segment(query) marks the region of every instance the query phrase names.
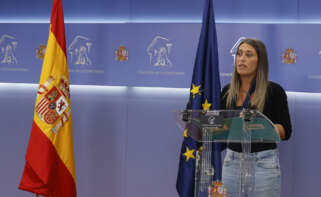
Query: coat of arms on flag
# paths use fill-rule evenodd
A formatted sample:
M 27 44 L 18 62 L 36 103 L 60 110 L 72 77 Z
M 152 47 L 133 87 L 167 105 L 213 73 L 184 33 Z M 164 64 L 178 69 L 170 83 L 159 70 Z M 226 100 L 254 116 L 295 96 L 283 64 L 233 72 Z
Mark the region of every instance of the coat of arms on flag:
M 36 105 L 36 112 L 38 116 L 41 120 L 47 124 L 57 124 L 51 129 L 55 134 L 63 124 L 67 121 L 71 111 L 69 107 L 68 101 L 70 99 L 70 95 L 68 83 L 65 76 L 61 76 L 60 83 L 58 87 L 57 87 L 51 83 L 54 81 L 54 77 L 49 77 L 45 83 L 40 85 L 38 93 L 39 101 Z M 60 121 L 56 121 L 61 117 Z

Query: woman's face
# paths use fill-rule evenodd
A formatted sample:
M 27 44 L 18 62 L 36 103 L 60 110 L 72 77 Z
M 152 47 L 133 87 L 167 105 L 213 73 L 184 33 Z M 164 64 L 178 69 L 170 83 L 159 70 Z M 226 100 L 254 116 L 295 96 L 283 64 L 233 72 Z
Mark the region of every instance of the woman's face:
M 238 50 L 236 58 L 236 68 L 237 72 L 240 76 L 255 77 L 258 65 L 258 56 L 256 51 L 255 48 L 250 45 L 246 43 L 242 43 L 244 44 L 241 44 Z

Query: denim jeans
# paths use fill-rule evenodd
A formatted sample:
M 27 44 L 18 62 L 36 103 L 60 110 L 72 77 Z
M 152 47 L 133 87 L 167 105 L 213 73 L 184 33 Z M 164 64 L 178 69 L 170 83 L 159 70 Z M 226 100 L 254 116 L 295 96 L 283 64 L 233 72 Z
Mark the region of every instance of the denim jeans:
M 253 197 L 280 197 L 280 189 L 281 179 L 279 159 L 278 150 L 275 149 L 253 153 L 250 153 L 250 157 L 254 163 L 253 164 L 255 177 L 254 182 Z M 229 149 L 227 149 L 226 155 L 224 161 L 223 167 L 222 178 L 223 183 L 227 190 L 228 197 L 239 197 L 239 193 L 240 183 L 239 178 L 241 153 L 236 152 Z M 251 195 L 247 196 L 250 197 Z

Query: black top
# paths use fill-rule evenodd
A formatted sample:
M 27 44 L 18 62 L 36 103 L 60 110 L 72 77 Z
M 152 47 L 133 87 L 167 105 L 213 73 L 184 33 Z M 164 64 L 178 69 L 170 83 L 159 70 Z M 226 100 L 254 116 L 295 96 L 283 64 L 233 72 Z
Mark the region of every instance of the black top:
M 287 140 L 290 138 L 292 130 L 291 128 L 291 124 L 288 107 L 287 96 L 283 88 L 278 84 L 273 82 L 269 82 L 267 89 L 267 94 L 264 107 L 263 114 L 267 116 L 274 124 L 280 124 L 284 127 L 285 133 L 285 139 L 282 140 Z M 277 145 L 274 143 L 251 143 L 251 152 L 257 152 L 266 150 L 275 149 Z M 226 109 L 226 103 L 227 95 L 225 95 L 229 88 L 229 84 L 223 88 L 221 96 L 221 109 Z M 242 152 L 242 148 L 240 143 L 230 143 L 226 146 L 234 151 Z M 232 109 L 241 109 L 241 107 L 235 107 Z

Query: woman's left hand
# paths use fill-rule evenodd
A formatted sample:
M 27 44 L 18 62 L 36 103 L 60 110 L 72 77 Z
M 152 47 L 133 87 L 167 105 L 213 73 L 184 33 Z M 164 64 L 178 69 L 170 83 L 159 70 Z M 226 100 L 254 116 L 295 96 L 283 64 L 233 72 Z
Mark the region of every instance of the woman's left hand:
M 281 139 L 284 139 L 285 137 L 285 132 L 284 127 L 280 124 L 274 124 L 274 125 L 276 132 L 277 133 L 278 133 Z

